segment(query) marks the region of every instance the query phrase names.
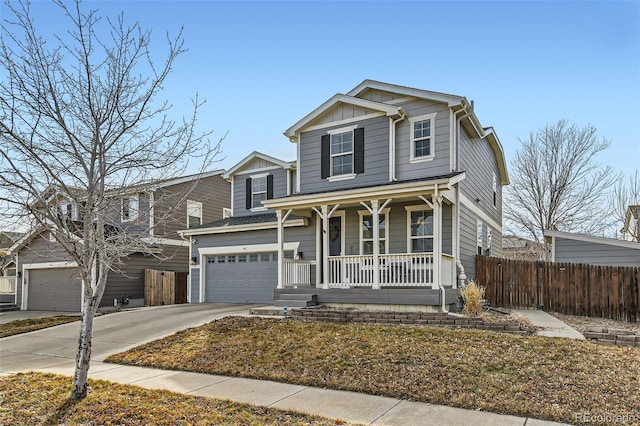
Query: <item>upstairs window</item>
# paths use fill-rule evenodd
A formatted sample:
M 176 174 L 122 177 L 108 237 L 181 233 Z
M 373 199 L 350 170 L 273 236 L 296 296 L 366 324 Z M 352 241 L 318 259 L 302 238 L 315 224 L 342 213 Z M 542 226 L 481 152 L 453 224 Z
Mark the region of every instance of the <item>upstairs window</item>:
M 261 177 L 255 178 L 252 179 L 252 208 L 262 208 L 262 201 L 267 199 L 267 179 L 266 175 Z
M 433 252 L 433 211 L 419 206 L 415 207 L 407 207 L 409 231 L 409 251 L 412 253 L 416 253 Z
M 357 128 L 357 125 L 343 128 L 330 130 L 321 139 L 321 177 L 330 181 L 334 180 L 349 179 L 354 178 L 357 174 L 364 173 L 364 128 Z
M 331 135 L 331 176 L 353 174 L 353 132 L 346 132 L 344 133 Z
M 494 171 L 493 176 L 493 183 L 492 181 L 493 189 L 493 206 L 496 207 L 497 205 L 497 177 Z
M 121 201 L 121 219 L 123 222 L 132 221 L 136 220 L 138 216 L 139 204 L 139 199 L 137 195 L 131 196 L 123 197 Z
M 411 127 L 411 152 L 410 161 L 415 162 L 430 160 L 434 158 L 434 136 L 435 112 L 434 114 L 424 115 L 416 117 L 410 119 Z
M 187 227 L 190 228 L 198 226 L 202 224 L 202 209 L 203 211 L 202 203 L 200 202 L 188 200 L 187 203 Z
M 263 174 L 259 175 L 254 175 L 247 179 L 246 180 L 246 210 L 256 211 L 265 210 L 267 209 L 262 205 L 262 201 L 274 198 L 273 197 L 273 175 L 269 174 Z

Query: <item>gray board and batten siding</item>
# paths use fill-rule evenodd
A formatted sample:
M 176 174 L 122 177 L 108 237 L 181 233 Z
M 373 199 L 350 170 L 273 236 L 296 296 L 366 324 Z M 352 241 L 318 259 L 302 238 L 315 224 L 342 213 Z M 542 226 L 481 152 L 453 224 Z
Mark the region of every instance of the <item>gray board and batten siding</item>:
M 612 244 L 607 244 L 605 240 L 601 243 L 589 241 L 583 241 L 555 236 L 554 243 L 555 262 L 564 263 L 576 263 L 596 265 L 603 265 L 627 267 L 640 267 L 640 243 L 628 243 L 631 244 L 638 244 L 637 248 L 626 247 Z

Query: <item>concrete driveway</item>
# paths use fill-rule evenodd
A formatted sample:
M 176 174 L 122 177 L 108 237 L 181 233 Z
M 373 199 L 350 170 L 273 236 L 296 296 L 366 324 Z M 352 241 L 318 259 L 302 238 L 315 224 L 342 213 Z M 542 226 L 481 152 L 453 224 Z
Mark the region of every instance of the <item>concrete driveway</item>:
M 92 350 L 92 361 L 101 361 L 110 355 L 174 333 L 180 330 L 201 325 L 228 315 L 248 315 L 250 309 L 260 305 L 219 304 L 208 303 L 204 304 L 186 304 L 132 309 L 95 317 Z M 80 323 L 76 322 L 41 330 L 0 339 L 0 372 L 9 373 L 34 369 L 40 370 L 55 367 L 69 366 L 72 370 L 75 361 Z M 3 318 L 11 317 L 8 312 Z M 17 311 L 15 319 L 19 319 Z

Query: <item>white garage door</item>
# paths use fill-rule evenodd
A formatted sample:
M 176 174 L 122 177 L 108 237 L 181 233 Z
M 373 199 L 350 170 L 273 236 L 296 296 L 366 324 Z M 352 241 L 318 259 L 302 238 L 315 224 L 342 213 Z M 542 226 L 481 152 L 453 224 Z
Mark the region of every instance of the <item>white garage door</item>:
M 277 286 L 277 252 L 263 252 L 265 253 L 222 255 L 207 256 L 206 277 L 206 302 L 243 303 L 273 303 L 274 290 Z
M 28 280 L 27 284 L 28 292 L 28 297 L 27 306 L 29 310 L 66 311 L 73 312 L 77 312 L 81 311 L 81 301 L 82 293 L 79 272 L 78 268 L 61 268 L 59 269 L 30 269 L 28 272 Z

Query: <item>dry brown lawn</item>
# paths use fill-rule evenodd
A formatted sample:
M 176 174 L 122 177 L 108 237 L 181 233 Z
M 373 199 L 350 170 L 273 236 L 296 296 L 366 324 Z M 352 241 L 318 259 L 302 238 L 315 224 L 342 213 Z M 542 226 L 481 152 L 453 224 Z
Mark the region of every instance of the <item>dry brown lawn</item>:
M 49 317 L 29 319 L 11 321 L 9 322 L 0 324 L 0 338 L 38 330 L 80 320 L 82 318 L 78 316 L 57 315 Z
M 278 319 L 228 317 L 109 357 L 107 362 L 271 380 L 297 384 L 346 390 L 513 415 L 573 423 L 577 414 L 634 416 L 640 423 L 640 349 L 612 347 L 584 341 L 555 338 L 517 336 L 489 331 L 415 326 L 315 323 Z
M 0 424 L 5 425 L 271 425 L 322 425 L 326 426 L 344 424 L 340 421 L 288 411 L 254 406 L 209 398 L 185 395 L 161 390 L 149 390 L 129 385 L 123 385 L 97 380 L 90 380 L 88 396 L 80 401 L 72 401 L 68 399 L 71 389 L 71 378 L 58 375 L 32 372 L 0 377 Z

